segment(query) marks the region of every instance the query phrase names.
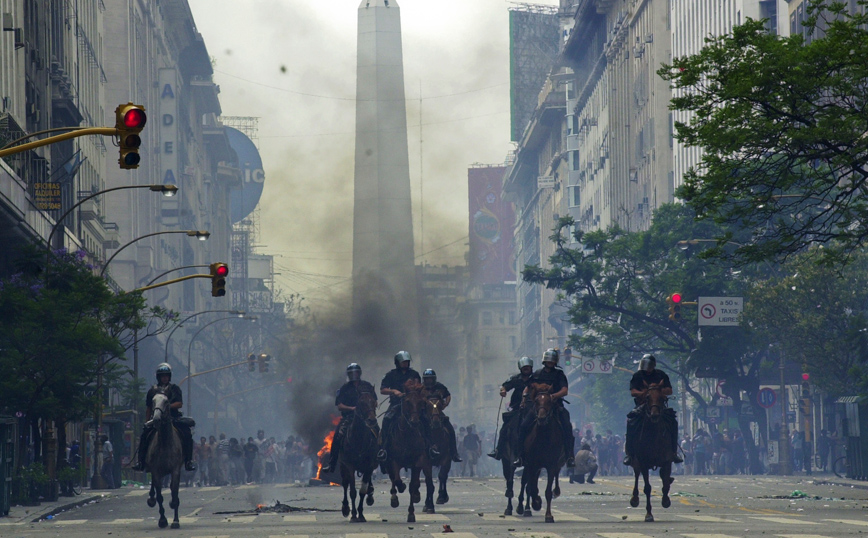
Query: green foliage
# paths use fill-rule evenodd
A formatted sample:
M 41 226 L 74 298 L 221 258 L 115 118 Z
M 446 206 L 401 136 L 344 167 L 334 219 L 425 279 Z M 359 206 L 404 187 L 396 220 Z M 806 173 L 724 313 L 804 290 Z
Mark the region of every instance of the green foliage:
M 810 251 L 828 264 L 844 263 L 868 236 L 868 124 L 866 114 L 868 99 L 868 29 L 868 14 L 850 14 L 845 2 L 810 0 L 809 41 L 798 35 L 782 38 L 767 32 L 765 22 L 749 20 L 726 35 L 707 39 L 705 48 L 693 56 L 678 58 L 658 71 L 677 91 L 670 108 L 687 114 L 689 122 L 676 122 L 677 137 L 682 143 L 703 149 L 703 161 L 687 173 L 678 194 L 703 218 L 746 232 L 750 239 L 734 251 L 718 250 L 715 254 L 741 261 L 784 260 L 815 242 L 827 247 Z M 731 239 L 729 233 L 720 233 L 720 239 Z M 856 1 L 861 7 L 868 5 L 865 0 Z

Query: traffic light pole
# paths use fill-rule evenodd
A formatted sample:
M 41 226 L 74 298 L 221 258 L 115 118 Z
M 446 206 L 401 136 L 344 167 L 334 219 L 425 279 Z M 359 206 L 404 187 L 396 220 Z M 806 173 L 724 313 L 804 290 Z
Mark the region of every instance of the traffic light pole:
M 139 288 L 131 291 L 136 292 L 145 291 L 165 286 L 195 278 L 212 278 L 211 274 L 195 274 L 181 277 L 157 284 L 147 286 Z
M 36 141 L 9 148 L 0 149 L 0 158 L 59 142 L 78 137 L 89 135 L 118 136 L 120 132 L 119 129 L 112 127 L 91 127 L 87 128 L 83 128 L 70 132 L 45 138 L 41 140 Z

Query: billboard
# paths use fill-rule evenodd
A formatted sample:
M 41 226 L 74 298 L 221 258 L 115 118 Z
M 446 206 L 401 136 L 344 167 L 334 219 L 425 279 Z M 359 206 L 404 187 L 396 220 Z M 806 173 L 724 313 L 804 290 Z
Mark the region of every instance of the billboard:
M 515 211 L 512 203 L 504 201 L 502 197 L 502 181 L 506 170 L 505 166 L 481 166 L 468 169 L 469 214 L 470 218 L 469 248 L 470 252 L 470 284 L 501 284 L 507 281 L 515 281 L 516 276 L 513 259 L 513 234 L 515 222 Z
M 230 211 L 232 223 L 238 223 L 246 217 L 254 210 L 260 199 L 264 185 L 264 174 L 262 162 L 259 152 L 254 143 L 242 132 L 232 127 L 224 126 L 231 148 L 235 151 L 238 158 L 238 165 L 242 173 L 242 189 L 232 189 L 230 196 Z

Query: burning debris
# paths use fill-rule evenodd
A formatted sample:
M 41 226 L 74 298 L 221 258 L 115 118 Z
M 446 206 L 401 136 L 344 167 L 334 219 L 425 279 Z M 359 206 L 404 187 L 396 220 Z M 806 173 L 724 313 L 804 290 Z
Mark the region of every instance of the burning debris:
M 250 514 L 255 515 L 263 513 L 280 513 L 303 512 L 313 513 L 320 512 L 338 512 L 341 510 L 333 509 L 325 509 L 298 507 L 281 503 L 278 499 L 272 507 L 264 504 L 257 504 L 255 509 L 250 510 L 232 511 L 223 511 L 213 513 L 216 515 L 227 515 Z
M 340 474 L 337 472 L 327 473 L 324 477 L 322 471 L 323 465 L 330 457 L 335 433 L 333 428 L 323 439 L 323 445 L 317 453 L 318 461 L 316 476 L 310 479 L 308 485 L 313 486 L 326 486 L 324 485 L 339 486 Z M 334 416 L 332 419 L 332 425 L 336 427 L 340 421 L 340 417 Z

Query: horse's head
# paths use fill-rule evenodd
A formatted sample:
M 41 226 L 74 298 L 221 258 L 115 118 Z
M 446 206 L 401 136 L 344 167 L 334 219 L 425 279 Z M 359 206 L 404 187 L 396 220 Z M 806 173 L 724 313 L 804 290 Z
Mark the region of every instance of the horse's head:
M 365 391 L 360 393 L 356 407 L 356 414 L 366 420 L 376 420 L 377 400 L 376 396 L 373 393 Z
M 660 418 L 663 411 L 666 405 L 667 398 L 662 392 L 662 387 L 656 384 L 648 387 L 646 394 L 645 405 L 645 414 L 651 421 L 656 423 Z
M 427 407 L 428 413 L 431 418 L 431 424 L 436 427 L 439 427 L 443 416 L 443 401 L 437 396 L 429 396 L 427 399 Z
M 402 417 L 410 423 L 415 424 L 419 423 L 423 414 L 427 411 L 427 407 L 426 398 L 423 389 L 423 385 L 414 380 L 408 380 L 404 386 L 403 398 L 401 408 Z
M 152 396 L 153 412 L 152 420 L 157 423 L 170 419 L 169 402 L 168 397 L 163 390 L 159 390 Z
M 533 383 L 531 386 L 530 397 L 534 404 L 533 412 L 537 422 L 543 426 L 552 414 L 554 401 L 551 395 L 551 384 Z

